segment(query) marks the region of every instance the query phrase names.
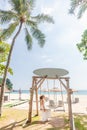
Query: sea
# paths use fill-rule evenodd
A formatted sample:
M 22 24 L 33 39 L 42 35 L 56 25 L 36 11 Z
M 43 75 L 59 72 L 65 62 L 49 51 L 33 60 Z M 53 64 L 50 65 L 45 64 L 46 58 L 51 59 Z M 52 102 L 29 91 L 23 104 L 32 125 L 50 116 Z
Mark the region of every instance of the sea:
M 48 92 L 38 91 L 38 94 L 45 94 L 43 95 L 48 94 L 58 94 L 56 95 L 63 93 L 61 94 L 66 94 L 66 91 L 58 92 Z M 73 94 L 78 95 L 87 95 L 87 90 L 79 90 L 75 92 L 73 92 Z M 21 93 L 24 94 L 29 94 L 31 92 L 28 90 L 21 90 Z M 19 90 L 15 90 L 9 93 L 13 94 L 19 94 Z

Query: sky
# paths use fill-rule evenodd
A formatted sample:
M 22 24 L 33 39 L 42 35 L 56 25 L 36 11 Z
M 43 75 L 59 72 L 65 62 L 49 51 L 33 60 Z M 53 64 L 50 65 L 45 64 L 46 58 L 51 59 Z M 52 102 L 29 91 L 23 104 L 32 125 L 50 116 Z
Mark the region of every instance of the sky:
M 21 33 L 16 40 L 10 64 L 10 66 L 13 70 L 13 74 L 12 76 L 8 74 L 8 76 L 13 84 L 13 88 L 16 89 L 20 89 L 18 88 L 25 89 L 29 89 L 32 85 L 32 81 L 33 71 L 40 68 L 59 68 L 68 70 L 69 74 L 66 76 L 70 77 L 70 87 L 74 89 L 87 89 L 87 83 L 86 79 L 87 75 L 87 61 L 83 60 L 83 56 L 82 55 L 79 51 L 76 46 L 76 44 L 80 42 L 82 34 L 87 27 L 86 15 L 85 13 L 81 19 L 77 19 L 76 15 L 72 15 L 67 12 L 70 8 L 70 0 L 36 0 L 36 6 L 34 12 L 35 14 L 41 13 L 50 14 L 48 15 L 52 16 L 55 22 L 54 24 L 44 23 L 40 25 L 40 28 L 45 35 L 46 36 L 46 40 L 45 44 L 43 48 L 40 48 L 36 40 L 34 40 L 32 50 L 27 50 L 27 47 L 24 38 L 24 34 L 22 29 Z M 0 4 L 0 8 L 3 9 L 8 9 L 10 8 L 8 4 L 7 5 L 7 0 L 2 0 Z M 11 41 L 11 39 L 9 39 L 9 44 Z

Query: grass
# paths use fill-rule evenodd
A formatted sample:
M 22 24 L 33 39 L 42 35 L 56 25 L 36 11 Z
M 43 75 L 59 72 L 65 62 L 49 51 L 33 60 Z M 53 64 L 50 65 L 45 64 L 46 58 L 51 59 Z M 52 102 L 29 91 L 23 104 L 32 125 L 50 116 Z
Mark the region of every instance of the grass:
M 0 130 L 5 130 L 2 128 L 8 126 L 8 123 L 10 125 L 11 124 L 12 126 L 12 123 L 16 122 L 18 125 L 19 123 L 22 130 L 22 125 L 25 123 L 28 116 L 28 111 L 26 110 L 20 109 L 22 110 L 11 108 L 4 108 L 3 111 L 2 117 L 0 117 Z M 34 125 L 39 119 L 39 116 L 35 116 L 37 117 L 33 117 L 32 120 L 32 124 L 30 125 Z M 33 110 L 33 115 L 35 115 L 35 113 Z M 25 129 L 27 130 L 30 128 L 26 129 L 28 128 Z
M 21 101 L 17 101 L 10 103 L 5 104 L 4 107 L 13 107 L 19 105 L 20 105 L 29 101 L 30 100 L 19 100 Z
M 21 120 L 21 116 L 22 118 L 23 119 L 27 117 L 27 111 L 23 110 L 19 110 L 10 108 L 6 108 L 3 110 L 3 114 L 1 118 L 0 117 L 0 122 L 3 123 L 1 121 L 10 120 L 8 119 L 12 120 L 13 119 L 17 121 Z
M 60 118 L 62 117 L 64 120 L 64 122 L 65 124 L 63 128 L 55 128 L 53 125 L 52 127 L 49 123 L 48 125 L 42 124 L 38 121 L 40 121 L 40 117 L 38 116 L 32 118 L 32 123 L 26 127 L 24 128 L 22 128 L 22 127 L 26 120 L 28 115 L 28 111 L 26 110 L 20 110 L 12 108 L 4 108 L 2 117 L 0 119 L 0 130 L 11 130 L 14 126 L 14 130 L 36 130 L 36 128 L 39 129 L 41 128 L 41 130 L 69 130 L 69 123 L 68 118 L 66 114 L 63 115 L 62 113 L 62 115 L 58 113 L 56 115 L 56 112 L 52 113 L 54 114 L 52 115 L 56 117 L 57 115 L 59 119 Z M 85 115 L 76 115 L 74 116 L 75 122 L 76 130 L 87 130 L 87 116 Z M 33 111 L 33 115 L 35 115 L 35 111 Z M 16 122 L 16 126 L 15 124 L 14 122 Z
M 75 115 L 75 125 L 77 129 L 78 130 L 87 130 L 87 115 Z

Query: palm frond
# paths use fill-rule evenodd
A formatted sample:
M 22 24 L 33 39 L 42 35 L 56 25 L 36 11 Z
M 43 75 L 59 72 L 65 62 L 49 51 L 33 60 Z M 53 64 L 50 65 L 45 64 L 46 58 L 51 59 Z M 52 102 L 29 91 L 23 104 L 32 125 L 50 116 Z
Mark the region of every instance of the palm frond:
M 9 0 L 10 5 L 12 6 L 12 10 L 13 10 L 18 13 L 20 14 L 20 9 L 21 7 L 20 2 L 22 1 L 18 0 Z
M 10 24 L 8 28 L 3 30 L 2 35 L 1 34 L 0 39 L 4 39 L 8 38 L 12 35 L 19 23 L 20 22 L 17 22 Z
M 83 54 L 83 58 L 86 59 L 87 59 L 87 30 L 85 30 L 82 36 L 81 42 L 77 44 L 77 47 L 82 54 Z
M 38 40 L 38 45 L 39 43 L 40 47 L 43 47 L 45 43 L 45 36 L 39 29 L 35 28 L 32 27 L 31 30 L 31 32 L 34 38 Z
M 24 13 L 22 12 L 26 10 L 25 4 L 26 6 L 26 0 L 10 0 L 9 3 L 10 3 L 12 7 L 12 11 L 13 10 L 19 14 Z
M 85 0 L 71 0 L 71 8 L 69 9 L 69 13 L 74 14 L 74 12 L 77 8 L 78 10 L 78 14 L 77 12 L 78 18 L 81 18 L 82 14 L 86 11 L 87 7 L 87 1 Z
M 80 5 L 83 0 L 71 0 L 71 8 L 69 9 L 69 13 L 74 13 L 75 9 Z
M 0 10 L 0 23 L 2 24 L 10 22 L 12 19 L 16 19 L 17 16 L 14 12 L 10 11 L 6 11 Z
M 45 21 L 50 23 L 54 23 L 54 21 L 52 17 L 48 15 L 40 14 L 34 17 L 31 18 L 35 20 L 39 23 L 42 22 L 46 22 Z
M 36 0 L 10 0 L 9 2 L 11 5 L 13 10 L 16 10 L 14 11 L 18 13 L 21 14 L 27 11 L 29 12 L 33 9 L 35 1 Z
M 86 11 L 87 7 L 87 3 L 84 3 L 80 6 L 78 14 L 78 18 L 81 18 L 82 14 Z
M 4 73 L 4 69 L 5 71 L 6 66 L 2 64 L 0 64 L 0 75 L 1 77 Z M 12 75 L 13 75 L 13 72 L 11 68 L 8 68 L 8 72 Z
M 32 9 L 36 6 L 35 5 L 36 0 L 27 0 L 28 5 L 30 10 L 34 10 Z
M 31 20 L 27 20 L 26 23 L 26 25 L 36 28 L 37 28 L 37 22 Z
M 27 44 L 27 48 L 30 49 L 32 48 L 32 38 L 27 28 L 25 28 L 25 40 Z

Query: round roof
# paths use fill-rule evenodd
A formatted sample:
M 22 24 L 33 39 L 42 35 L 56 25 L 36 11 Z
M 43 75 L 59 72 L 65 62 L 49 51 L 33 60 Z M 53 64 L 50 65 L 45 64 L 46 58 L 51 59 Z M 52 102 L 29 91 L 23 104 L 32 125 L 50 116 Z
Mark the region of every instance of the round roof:
M 47 76 L 49 78 L 56 78 L 58 75 L 58 77 L 63 76 L 69 73 L 67 70 L 58 68 L 39 68 L 41 69 L 37 69 L 33 71 L 33 73 L 39 76 L 43 76 L 41 77 Z

